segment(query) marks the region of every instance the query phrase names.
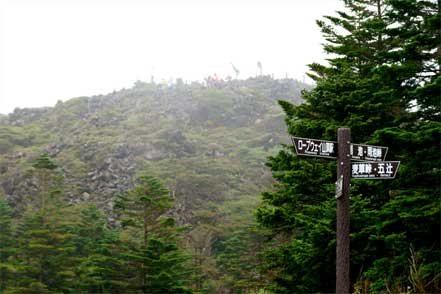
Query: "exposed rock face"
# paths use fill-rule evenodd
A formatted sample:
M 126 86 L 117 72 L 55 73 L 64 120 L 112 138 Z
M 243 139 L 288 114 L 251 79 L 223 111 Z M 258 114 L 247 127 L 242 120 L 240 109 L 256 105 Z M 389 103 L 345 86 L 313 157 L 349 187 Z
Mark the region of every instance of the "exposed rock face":
M 265 157 L 285 139 L 283 117 L 276 101 L 282 99 L 298 103 L 301 90 L 307 86 L 293 80 L 275 80 L 269 77 L 259 77 L 247 80 L 213 81 L 209 84 L 195 83 L 166 86 L 137 82 L 132 89 L 125 89 L 103 96 L 81 97 L 58 103 L 54 108 L 17 109 L 11 114 L 0 119 L 0 153 L 4 152 L 4 156 L 0 157 L 0 190 L 19 212 L 38 195 L 39 184 L 31 175 L 31 162 L 40 153 L 46 153 L 60 165 L 58 172 L 64 176 L 64 191 L 70 202 L 94 201 L 111 216 L 114 196 L 132 189 L 138 172 L 146 168 L 166 184 L 176 198 L 176 213 L 182 222 L 198 223 L 196 210 L 211 203 L 220 203 L 228 199 L 235 199 L 241 195 L 258 195 L 261 188 L 269 183 L 270 174 L 264 168 Z
M 39 120 L 46 115 L 48 115 L 52 110 L 52 108 L 48 107 L 44 107 L 40 108 L 23 108 L 25 109 L 16 108 L 13 113 L 10 114 L 7 119 L 8 124 L 15 126 L 22 126 Z

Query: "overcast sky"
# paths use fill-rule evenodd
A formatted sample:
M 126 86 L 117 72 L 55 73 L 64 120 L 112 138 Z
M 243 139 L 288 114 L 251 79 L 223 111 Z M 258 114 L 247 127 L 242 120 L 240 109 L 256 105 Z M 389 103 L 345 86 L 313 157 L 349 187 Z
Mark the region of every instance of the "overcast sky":
M 200 80 L 215 73 L 220 77 L 235 76 L 231 62 L 240 70 L 240 79 L 256 75 L 257 61 L 262 63 L 264 74 L 272 74 L 276 77 L 288 77 L 309 81 L 305 76 L 307 63 L 323 61 L 322 37 L 314 21 L 324 15 L 331 15 L 343 5 L 340 0 L 174 0 L 0 0 L 0 113 L 9 113 L 16 107 L 53 106 L 57 100 L 66 100 L 73 97 L 103 94 L 126 87 L 131 87 L 136 80 L 149 81 L 152 74 L 158 80 L 182 77 L 187 81 Z

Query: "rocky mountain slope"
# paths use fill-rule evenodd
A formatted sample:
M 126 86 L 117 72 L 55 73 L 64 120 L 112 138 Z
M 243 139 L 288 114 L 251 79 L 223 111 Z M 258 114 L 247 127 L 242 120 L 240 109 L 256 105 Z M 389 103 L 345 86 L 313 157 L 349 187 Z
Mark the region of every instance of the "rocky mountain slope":
M 123 193 L 130 188 L 137 171 L 147 168 L 167 185 L 177 199 L 176 213 L 183 223 L 198 223 L 203 216 L 198 215 L 205 209 L 209 210 L 227 201 L 239 203 L 258 198 L 259 192 L 272 181 L 264 164 L 267 155 L 274 154 L 274 149 L 287 139 L 282 115 L 276 101 L 282 99 L 298 103 L 301 90 L 308 86 L 297 81 L 288 79 L 278 80 L 265 76 L 243 80 L 222 81 L 207 79 L 204 83 L 194 82 L 187 85 L 180 80 L 168 85 L 152 83 L 138 82 L 130 89 L 123 89 L 106 95 L 73 98 L 65 102 L 59 102 L 53 107 L 33 109 L 18 109 L 0 120 L 0 184 L 2 192 L 19 213 L 26 203 L 32 202 L 33 192 L 36 188 L 27 172 L 33 159 L 44 151 L 58 162 L 65 176 L 65 194 L 71 202 L 94 201 L 111 216 L 112 202 L 116 194 Z

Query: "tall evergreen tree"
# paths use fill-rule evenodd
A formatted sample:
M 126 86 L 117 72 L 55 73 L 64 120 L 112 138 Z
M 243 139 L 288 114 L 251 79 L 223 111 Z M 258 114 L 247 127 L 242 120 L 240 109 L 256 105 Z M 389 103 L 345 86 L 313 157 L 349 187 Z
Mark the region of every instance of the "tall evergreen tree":
M 11 277 L 11 273 L 16 271 L 15 267 L 10 259 L 15 252 L 13 232 L 12 223 L 12 210 L 5 199 L 0 195 L 0 293 L 3 293 L 9 283 L 12 282 Z
M 16 237 L 17 252 L 14 257 L 18 266 L 18 270 L 15 274 L 15 282 L 13 287 L 7 290 L 12 293 L 47 293 L 69 291 L 74 277 L 73 269 L 75 262 L 72 256 L 74 248 L 70 241 L 73 235 L 69 232 L 70 220 L 68 212 L 63 206 L 61 201 L 62 191 L 60 176 L 56 170 L 56 164 L 46 155 L 41 155 L 34 164 L 34 173 L 39 180 L 39 194 L 40 198 L 36 207 L 29 206 L 22 217 L 17 228 Z
M 50 159 L 47 154 L 41 154 L 35 161 L 32 165 L 34 169 L 34 174 L 38 178 L 40 203 L 39 204 L 39 209 L 41 214 L 44 214 L 46 209 L 46 202 L 48 201 L 48 197 L 50 197 L 49 191 L 52 181 L 55 177 L 55 173 L 53 171 L 58 167 L 56 163 Z
M 76 275 L 75 290 L 79 292 L 94 293 L 125 293 L 128 286 L 126 272 L 120 270 L 126 266 L 124 259 L 120 256 L 123 246 L 119 236 L 118 230 L 109 228 L 105 217 L 94 204 L 88 204 L 84 207 L 81 207 L 78 225 L 74 227 L 74 235 L 73 242 L 76 248 L 75 255 L 78 256 L 79 263 L 76 269 Z
M 123 196 L 119 196 L 114 209 L 120 216 L 120 221 L 123 228 L 123 236 L 127 242 L 127 248 L 125 254 L 128 261 L 128 265 L 134 267 L 136 275 L 131 283 L 132 291 L 138 291 L 142 293 L 187 293 L 191 292 L 186 286 L 190 273 L 184 269 L 183 264 L 186 258 L 178 247 L 178 230 L 175 226 L 174 219 L 164 216 L 168 209 L 172 207 L 173 201 L 169 191 L 155 178 L 145 173 L 139 176 L 136 187 Z
M 328 66 L 312 64 L 310 76 L 318 83 L 314 89 L 304 94 L 305 103 L 296 107 L 286 102 L 280 102 L 286 114 L 289 134 L 296 136 L 336 140 L 337 127 L 351 127 L 354 143 L 370 143 L 389 147 L 389 158 L 403 161 L 398 179 L 393 181 L 353 181 L 351 207 L 351 280 L 365 280 L 373 290 L 384 291 L 388 288 L 399 292 L 406 286 L 415 287 L 408 280 L 412 248 L 420 263 L 420 279 L 425 282 L 426 291 L 440 291 L 440 278 L 434 269 L 439 267 L 439 234 L 439 204 L 439 144 L 440 116 L 439 97 L 439 47 L 440 25 L 439 3 L 429 1 L 345 0 L 345 10 L 318 22 L 327 42 L 323 49 L 331 55 Z M 335 203 L 333 197 L 336 163 L 317 159 L 304 160 L 295 156 L 293 148 L 288 147 L 268 162 L 278 183 L 276 191 L 264 193 L 262 206 L 256 211 L 259 222 L 273 229 L 282 244 L 275 250 L 267 253 L 267 269 L 273 276 L 272 290 L 282 293 L 303 292 L 334 292 L 335 266 Z
M 221 282 L 223 287 L 235 293 L 239 293 L 253 291 L 260 288 L 264 285 L 262 276 L 259 271 L 261 257 L 259 252 L 265 238 L 266 232 L 257 227 L 255 224 L 244 224 L 234 231 L 230 229 L 218 237 L 214 247 L 217 257 L 217 266 L 220 270 L 220 274 L 222 278 Z

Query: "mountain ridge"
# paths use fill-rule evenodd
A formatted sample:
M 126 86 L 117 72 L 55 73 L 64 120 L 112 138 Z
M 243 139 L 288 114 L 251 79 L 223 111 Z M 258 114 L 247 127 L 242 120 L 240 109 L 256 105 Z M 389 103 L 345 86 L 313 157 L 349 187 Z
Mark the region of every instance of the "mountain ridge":
M 300 91 L 311 86 L 292 79 L 273 79 L 267 75 L 245 80 L 223 81 L 208 79 L 203 83 L 197 82 L 186 84 L 180 79 L 171 85 L 167 85 L 137 81 L 132 88 L 124 89 L 105 95 L 73 98 L 64 102 L 60 101 L 53 107 L 17 109 L 0 120 L 2 136 L 0 143 L 0 153 L 4 156 L 0 162 L 0 185 L 7 198 L 20 213 L 28 202 L 32 202 L 27 195 L 32 194 L 32 187 L 36 185 L 26 176 L 26 170 L 33 158 L 42 153 L 46 153 L 60 163 L 65 179 L 64 190 L 70 202 L 95 201 L 107 214 L 111 214 L 114 195 L 123 193 L 131 187 L 136 173 L 148 166 L 154 175 L 160 177 L 176 197 L 183 213 L 190 213 L 204 202 L 223 202 L 232 195 L 247 194 L 259 195 L 260 189 L 272 181 L 264 165 L 265 157 L 271 154 L 270 150 L 287 141 L 282 113 L 277 104 L 278 99 L 300 104 Z M 180 220 L 184 223 L 198 222 L 187 216 Z M 216 175 L 220 181 L 212 179 Z

